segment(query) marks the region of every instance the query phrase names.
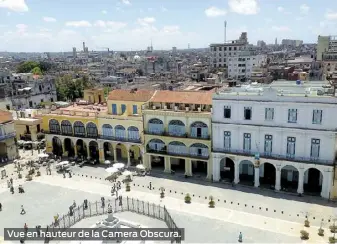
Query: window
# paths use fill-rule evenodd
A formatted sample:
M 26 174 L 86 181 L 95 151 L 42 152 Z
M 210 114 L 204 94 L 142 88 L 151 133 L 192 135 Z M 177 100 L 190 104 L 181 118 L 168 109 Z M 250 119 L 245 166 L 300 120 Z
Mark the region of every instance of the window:
M 121 105 L 121 110 L 122 114 L 124 114 L 126 110 L 126 105 L 124 104 Z
M 272 121 L 274 118 L 274 108 L 265 108 L 265 120 L 270 121 Z
M 313 124 L 321 124 L 322 122 L 322 110 L 313 110 L 312 123 Z
M 320 139 L 311 139 L 311 155 L 310 153 L 311 158 L 319 158 L 320 148 Z
M 289 158 L 293 158 L 295 157 L 295 153 L 296 139 L 295 137 L 287 137 L 287 157 Z
M 112 113 L 113 115 L 117 115 L 117 105 L 116 104 L 112 104 Z
M 297 123 L 297 109 L 288 109 L 288 123 Z
M 228 150 L 231 148 L 231 132 L 227 131 L 225 131 L 224 134 L 224 148 Z
M 245 107 L 244 110 L 244 119 L 247 120 L 251 120 L 252 114 L 252 108 L 250 107 Z
M 231 117 L 231 107 L 229 106 L 225 106 L 224 109 L 224 118 L 230 119 Z
M 264 151 L 265 154 L 267 155 L 271 155 L 272 151 L 272 144 L 273 136 L 271 135 L 265 135 Z
M 138 110 L 137 105 L 133 105 L 133 114 L 138 114 Z
M 250 151 L 251 149 L 251 134 L 249 133 L 244 133 L 244 137 L 243 148 L 244 151 Z

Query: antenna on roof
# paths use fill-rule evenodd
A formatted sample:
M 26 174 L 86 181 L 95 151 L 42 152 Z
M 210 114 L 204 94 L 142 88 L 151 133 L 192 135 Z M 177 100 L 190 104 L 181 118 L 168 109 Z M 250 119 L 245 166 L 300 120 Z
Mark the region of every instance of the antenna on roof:
M 224 43 L 226 43 L 226 33 L 227 25 L 227 21 L 224 21 Z

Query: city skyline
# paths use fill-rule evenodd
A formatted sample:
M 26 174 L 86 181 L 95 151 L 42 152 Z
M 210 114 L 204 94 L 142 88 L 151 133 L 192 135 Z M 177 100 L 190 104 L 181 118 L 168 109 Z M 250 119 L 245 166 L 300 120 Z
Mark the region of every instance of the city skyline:
M 138 0 L 116 0 L 112 1 L 102 0 L 81 3 L 75 0 L 61 0 L 54 2 L 50 2 L 38 0 L 2 0 L 0 4 L 0 15 L 4 16 L 0 22 L 0 40 L 2 44 L 0 51 L 19 52 L 50 52 L 71 51 L 73 46 L 80 50 L 83 42 L 92 50 L 104 50 L 108 47 L 112 50 L 143 50 L 153 42 L 154 49 L 171 49 L 173 45 L 181 49 L 186 49 L 189 44 L 191 48 L 201 48 L 208 47 L 210 43 L 224 42 L 224 21 L 227 21 L 227 40 L 237 39 L 242 31 L 248 32 L 248 41 L 253 44 L 262 39 L 268 43 L 274 43 L 276 37 L 280 43 L 282 39 L 299 39 L 307 43 L 316 43 L 318 35 L 331 35 L 337 31 L 337 3 L 329 2 L 330 9 L 324 7 L 327 0 L 318 2 L 311 0 L 294 3 L 290 0 L 270 2 L 266 0 L 237 0 L 202 2 L 197 1 L 192 4 L 174 0 L 147 1 L 145 5 Z

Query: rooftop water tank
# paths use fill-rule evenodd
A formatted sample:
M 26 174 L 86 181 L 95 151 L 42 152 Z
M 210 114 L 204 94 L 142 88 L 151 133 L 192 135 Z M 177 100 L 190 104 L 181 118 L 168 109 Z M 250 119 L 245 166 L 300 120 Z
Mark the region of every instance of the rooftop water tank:
M 296 84 L 299 85 L 301 85 L 301 80 L 296 80 Z

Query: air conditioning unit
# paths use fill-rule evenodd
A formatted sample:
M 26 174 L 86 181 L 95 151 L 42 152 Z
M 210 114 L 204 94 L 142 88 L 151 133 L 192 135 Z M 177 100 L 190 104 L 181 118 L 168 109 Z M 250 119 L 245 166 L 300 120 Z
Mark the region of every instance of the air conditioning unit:
M 189 107 L 187 107 L 185 108 L 187 112 L 189 111 Z
M 156 110 L 156 106 L 153 106 L 152 109 L 155 110 Z

